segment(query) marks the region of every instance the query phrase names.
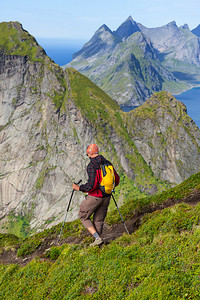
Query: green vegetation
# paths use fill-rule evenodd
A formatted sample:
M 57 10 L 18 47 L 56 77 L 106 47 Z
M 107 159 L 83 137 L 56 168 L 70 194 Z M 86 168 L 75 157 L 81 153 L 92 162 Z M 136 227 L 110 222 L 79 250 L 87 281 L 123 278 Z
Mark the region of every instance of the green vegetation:
M 8 248 L 6 247 L 17 245 L 19 243 L 19 239 L 16 235 L 12 234 L 4 234 L 0 233 L 0 246 L 1 250 L 3 248 Z
M 5 231 L 5 230 L 11 234 L 12 234 L 18 237 L 25 238 L 31 232 L 29 223 L 31 218 L 30 219 L 30 215 L 25 215 L 23 216 L 19 215 L 15 215 L 12 213 L 10 213 L 7 218 L 7 220 L 4 224 L 1 229 Z
M 133 217 L 134 217 L 136 211 L 137 212 L 143 213 L 149 210 L 147 208 L 152 207 L 158 205 L 170 200 L 176 202 L 180 199 L 186 198 L 196 190 L 200 190 L 200 173 L 198 173 L 187 179 L 187 180 L 180 184 L 159 194 L 143 198 L 137 199 L 132 199 L 128 198 L 128 200 L 120 209 L 121 213 L 125 216 L 125 219 L 129 219 Z M 120 218 L 118 214 L 117 215 L 117 210 L 116 210 L 109 213 L 107 219 L 108 223 L 111 224 L 113 223 L 120 222 Z
M 78 244 L 64 244 L 60 246 L 53 246 L 46 250 L 41 258 L 36 258 L 23 267 L 15 264 L 0 265 L 0 299 L 105 299 L 200 299 L 200 266 L 199 262 L 200 256 L 200 204 L 193 206 L 183 203 L 170 207 L 141 216 L 139 228 L 131 235 L 124 234 L 120 237 L 106 246 L 94 248 L 87 247 L 89 240 L 85 240 Z M 189 197 L 196 191 L 200 190 L 200 172 L 180 185 L 161 194 L 154 202 L 161 202 L 171 199 L 179 199 Z M 21 241 L 17 256 L 29 254 L 42 245 L 44 238 L 54 238 L 59 232 L 59 225 Z M 71 234 L 79 238 L 82 230 L 79 221 L 67 223 L 64 232 L 65 238 Z M 1 235 L 0 240 L 1 251 L 6 244 L 6 239 L 9 246 L 11 236 L 5 235 L 4 243 Z M 15 247 L 18 239 L 13 237 L 13 247 Z M 151 196 L 151 201 L 143 199 L 143 204 L 153 201 Z M 130 200 L 129 212 L 134 208 Z M 125 217 L 129 218 L 132 214 L 128 213 Z
M 50 258 L 51 260 L 55 260 L 58 259 L 58 258 L 62 252 L 64 248 L 65 250 L 66 246 L 67 245 L 63 245 L 59 247 L 58 246 L 56 247 L 54 246 L 48 249 L 45 254 L 45 257 Z
M 8 54 L 13 55 L 28 56 L 31 61 L 43 61 L 43 56 L 44 54 L 42 49 L 37 43 L 34 37 L 30 35 L 27 31 L 23 30 L 23 29 L 20 23 L 16 22 L 4 22 L 0 23 L 0 50 L 4 51 Z
M 17 251 L 17 255 L 20 257 L 24 257 L 26 255 L 30 255 L 32 253 L 41 245 L 42 241 L 41 239 L 37 237 L 33 237 L 32 239 L 32 237 L 27 239 L 23 242 L 22 242 L 20 247 Z
M 68 68 L 66 71 L 70 79 L 70 83 L 72 90 L 72 95 L 74 99 L 76 104 L 90 121 L 96 123 L 102 119 L 107 121 L 111 126 L 114 112 L 120 109 L 119 105 L 114 101 L 106 94 L 86 77 L 82 75 L 78 72 L 71 68 Z

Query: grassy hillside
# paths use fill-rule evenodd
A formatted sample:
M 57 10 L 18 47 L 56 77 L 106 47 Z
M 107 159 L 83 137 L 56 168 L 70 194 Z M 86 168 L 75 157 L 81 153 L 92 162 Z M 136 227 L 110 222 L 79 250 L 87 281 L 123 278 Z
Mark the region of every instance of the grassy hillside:
M 61 245 L 56 245 L 55 240 L 60 230 L 59 225 L 22 241 L 15 237 L 1 235 L 0 239 L 1 251 L 1 260 L 8 263 L 12 256 L 17 263 L 0 265 L 0 295 L 1 299 L 129 299 L 200 299 L 200 293 L 200 247 L 200 231 L 199 220 L 200 206 L 199 202 L 200 196 L 200 173 L 194 175 L 180 185 L 157 196 L 143 199 L 138 204 L 131 200 L 121 209 L 132 234 L 124 234 L 114 240 L 110 239 L 108 243 L 100 248 L 93 248 L 87 247 L 92 240 L 88 235 L 84 235 L 82 226 L 79 221 L 66 224 Z M 116 224 L 109 227 L 108 223 L 114 223 L 113 216 L 117 220 L 117 211 L 107 216 L 107 234 L 110 228 L 110 236 L 116 232 Z M 133 215 L 136 210 L 140 211 L 137 230 L 133 230 L 132 226 L 135 221 Z M 37 249 L 40 253 L 40 257 L 35 257 L 29 264 L 30 253 Z M 190 205 L 183 202 L 189 202 L 197 205 Z M 12 255 L 17 251 L 17 257 Z M 160 204 L 159 210 L 155 205 Z M 148 209 L 155 212 L 148 213 Z
M 0 50 L 4 52 L 6 52 L 6 54 L 15 55 L 26 56 L 32 61 L 43 61 L 45 53 L 44 51 L 38 44 L 34 37 L 29 34 L 28 32 L 23 29 L 21 24 L 18 22 L 3 22 L 1 23 L 0 24 Z

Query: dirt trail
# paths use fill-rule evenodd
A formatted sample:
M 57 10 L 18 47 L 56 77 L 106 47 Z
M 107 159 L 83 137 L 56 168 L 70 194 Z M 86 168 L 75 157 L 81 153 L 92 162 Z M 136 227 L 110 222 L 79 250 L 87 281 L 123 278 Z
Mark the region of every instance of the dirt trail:
M 86 229 L 81 237 L 73 236 L 61 240 L 58 245 L 57 240 L 54 235 L 54 237 L 48 237 L 44 238 L 42 245 L 33 253 L 23 258 L 17 256 L 17 249 L 12 249 L 8 251 L 3 251 L 0 256 L 0 263 L 9 264 L 16 263 L 23 266 L 30 262 L 30 261 L 36 257 L 38 257 L 44 260 L 48 259 L 44 257 L 45 251 L 53 246 L 59 246 L 65 243 L 80 244 L 85 238 L 90 236 Z M 126 221 L 126 223 L 129 233 L 131 234 L 139 227 L 141 218 L 147 213 L 151 213 L 157 210 L 161 210 L 165 208 L 173 206 L 179 203 L 187 203 L 191 205 L 196 205 L 200 200 L 200 190 L 195 190 L 187 197 L 179 200 L 169 199 L 165 202 L 161 204 L 152 204 L 139 212 L 135 212 L 134 218 Z M 103 233 L 102 237 L 104 240 L 105 245 L 109 243 L 122 235 L 126 232 L 123 222 L 109 226 L 105 224 Z

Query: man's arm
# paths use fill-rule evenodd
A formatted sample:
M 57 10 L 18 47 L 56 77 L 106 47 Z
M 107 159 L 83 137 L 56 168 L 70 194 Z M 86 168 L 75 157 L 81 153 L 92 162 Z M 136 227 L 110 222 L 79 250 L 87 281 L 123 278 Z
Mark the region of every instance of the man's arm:
M 96 175 L 96 171 L 94 167 L 93 168 L 92 164 L 89 164 L 87 170 L 88 176 L 88 180 L 86 184 L 80 185 L 79 190 L 83 192 L 87 192 L 91 191 L 94 187 Z

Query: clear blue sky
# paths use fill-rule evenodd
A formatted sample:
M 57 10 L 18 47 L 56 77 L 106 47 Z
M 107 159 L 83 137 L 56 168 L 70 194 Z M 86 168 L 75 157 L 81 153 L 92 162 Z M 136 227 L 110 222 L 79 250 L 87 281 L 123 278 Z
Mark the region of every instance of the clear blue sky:
M 178 26 L 188 24 L 191 30 L 200 24 L 200 0 L 109 0 L 102 0 L 98 1 L 92 0 L 16 0 L 7 0 L 1 2 L 0 13 L 0 22 L 5 21 L 18 21 L 22 24 L 24 29 L 37 38 L 58 38 L 78 40 L 89 40 L 95 32 L 101 25 L 106 24 L 112 30 L 116 30 L 119 25 L 127 18 L 131 15 L 135 21 L 140 23 L 147 27 L 159 27 L 175 20 Z

